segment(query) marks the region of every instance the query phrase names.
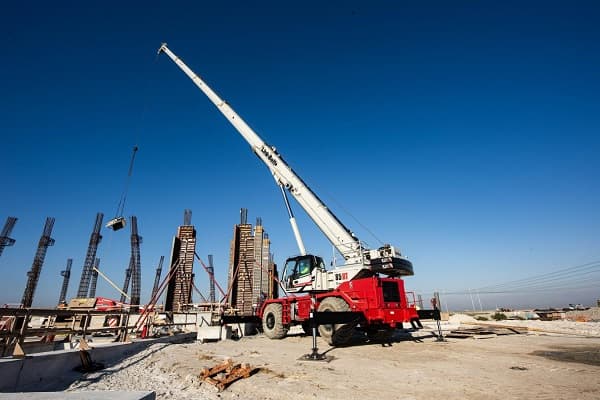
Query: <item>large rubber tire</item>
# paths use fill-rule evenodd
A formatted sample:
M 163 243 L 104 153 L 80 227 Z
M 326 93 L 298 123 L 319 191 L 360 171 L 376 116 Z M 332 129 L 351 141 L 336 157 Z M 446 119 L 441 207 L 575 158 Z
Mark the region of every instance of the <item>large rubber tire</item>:
M 263 331 L 266 336 L 271 339 L 281 339 L 285 337 L 287 333 L 288 328 L 283 325 L 282 320 L 282 304 L 272 303 L 266 306 L 263 315 L 262 319 L 262 323 Z
M 354 333 L 354 326 L 351 324 L 325 324 L 318 327 L 320 336 L 330 345 L 335 346 L 343 345 L 350 341 Z M 339 312 L 350 311 L 350 307 L 343 299 L 334 297 L 326 297 L 320 304 L 318 308 L 318 312 Z

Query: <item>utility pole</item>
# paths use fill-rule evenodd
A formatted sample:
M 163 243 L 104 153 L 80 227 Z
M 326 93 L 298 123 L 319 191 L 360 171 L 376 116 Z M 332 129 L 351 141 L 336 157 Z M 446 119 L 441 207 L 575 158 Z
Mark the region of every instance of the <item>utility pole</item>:
M 16 240 L 9 237 L 11 233 L 17 220 L 17 217 L 8 217 L 2 230 L 0 234 L 0 255 L 1 255 L 5 247 L 13 246 Z
M 96 296 L 96 291 L 98 276 L 98 272 L 100 264 L 100 258 L 96 258 L 94 266 L 92 272 L 92 276 L 89 294 L 88 297 L 91 298 L 95 298 Z
M 153 300 L 155 296 L 158 291 L 159 284 L 162 271 L 162 268 L 164 260 L 164 256 L 161 256 L 160 259 L 159 264 L 156 270 L 156 273 L 152 292 L 151 297 Z
M 92 276 L 93 266 L 96 256 L 97 248 L 102 238 L 100 231 L 102 225 L 103 213 L 97 213 L 93 230 L 91 235 L 83 268 L 79 288 L 77 294 L 77 298 L 85 298 L 88 294 L 91 276 Z
M 32 304 L 34 295 L 48 247 L 54 245 L 55 241 L 51 236 L 52 231 L 55 220 L 55 218 L 47 217 L 44 229 L 38 245 L 37 251 L 30 271 L 27 273 L 28 279 L 21 303 L 23 308 L 29 308 Z
M 63 278 L 62 288 L 61 289 L 58 304 L 60 304 L 65 303 L 68 286 L 69 284 L 73 259 L 69 258 L 67 261 L 66 269 L 62 271 L 60 273 Z
M 141 277 L 141 268 L 140 245 L 142 238 L 138 235 L 137 218 L 136 216 L 131 216 L 131 269 L 132 267 L 131 276 L 132 283 L 131 288 L 131 301 L 132 311 L 137 311 L 139 307 L 140 303 Z

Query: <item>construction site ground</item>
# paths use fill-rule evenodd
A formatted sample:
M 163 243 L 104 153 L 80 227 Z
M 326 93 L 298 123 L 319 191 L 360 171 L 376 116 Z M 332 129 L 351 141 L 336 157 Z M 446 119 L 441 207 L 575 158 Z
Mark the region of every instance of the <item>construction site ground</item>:
M 467 319 L 458 328 L 468 332 L 438 343 L 432 333 L 434 325 L 418 332 L 399 333 L 390 345 L 357 340 L 351 347 L 330 348 L 319 338 L 319 350 L 334 358 L 329 362 L 299 361 L 300 357 L 310 351 L 311 337 L 298 333 L 281 340 L 271 340 L 262 335 L 248 336 L 236 341 L 230 340 L 209 343 L 157 344 L 106 369 L 83 376 L 69 386 L 56 387 L 55 390 L 155 390 L 158 399 L 362 399 L 368 398 L 391 399 L 600 399 L 600 322 L 580 322 L 581 335 L 567 324 L 563 331 L 560 324 L 567 321 L 552 321 L 546 327 L 527 332 L 525 321 L 519 321 L 524 329 L 476 327 Z M 258 369 L 248 378 L 238 380 L 221 392 L 208 383 L 202 383 L 199 377 L 202 368 L 214 366 L 230 358 L 235 362 L 247 363 Z M 446 325 L 447 333 L 455 329 Z

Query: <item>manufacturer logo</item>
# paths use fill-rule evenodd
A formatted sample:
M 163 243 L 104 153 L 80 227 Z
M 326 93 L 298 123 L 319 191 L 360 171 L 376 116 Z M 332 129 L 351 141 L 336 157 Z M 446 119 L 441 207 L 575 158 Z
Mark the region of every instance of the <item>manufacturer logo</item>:
M 347 280 L 348 278 L 348 273 L 346 272 L 342 272 L 344 273 L 339 273 L 335 274 L 335 279 L 339 281 L 340 280 Z
M 277 161 L 270 151 L 269 151 L 267 147 L 263 145 L 261 148 L 261 153 L 275 166 L 277 166 Z

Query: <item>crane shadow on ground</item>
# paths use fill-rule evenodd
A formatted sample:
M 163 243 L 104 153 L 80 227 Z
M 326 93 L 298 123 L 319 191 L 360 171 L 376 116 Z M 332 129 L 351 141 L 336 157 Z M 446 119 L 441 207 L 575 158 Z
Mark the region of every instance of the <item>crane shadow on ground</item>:
M 430 341 L 438 341 L 438 335 L 434 332 L 426 333 L 422 331 L 417 331 L 410 329 L 398 329 L 390 335 L 386 335 L 371 337 L 367 336 L 364 332 L 356 332 L 348 342 L 330 347 L 322 354 L 325 354 L 337 348 L 343 348 L 363 346 L 372 346 L 391 347 L 395 344 L 405 342 L 424 343 Z M 299 333 L 292 336 L 296 336 L 311 337 L 309 335 Z M 419 333 L 418 335 L 414 335 L 415 331 Z

